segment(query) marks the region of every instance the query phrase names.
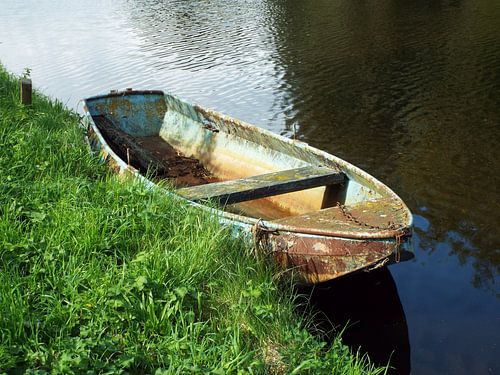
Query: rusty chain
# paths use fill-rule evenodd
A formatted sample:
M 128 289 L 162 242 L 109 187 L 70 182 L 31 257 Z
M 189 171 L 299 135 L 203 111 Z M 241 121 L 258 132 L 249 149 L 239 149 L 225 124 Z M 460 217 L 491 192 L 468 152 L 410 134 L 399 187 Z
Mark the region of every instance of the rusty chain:
M 345 206 L 337 202 L 337 205 L 345 218 L 350 221 L 355 223 L 361 226 L 364 226 L 372 229 L 387 230 L 397 230 L 405 228 L 403 225 L 397 225 L 393 222 L 389 222 L 388 226 L 385 227 L 373 225 L 363 222 L 357 218 L 354 217 L 351 213 L 347 211 Z M 395 234 L 396 249 L 395 254 L 395 262 L 399 264 L 401 257 L 400 247 L 403 242 L 403 237 L 408 233 L 404 230 Z M 376 268 L 383 266 L 385 262 L 381 264 L 378 264 L 371 269 Z M 396 209 L 399 210 L 403 210 L 403 206 Z
M 258 257 L 258 251 L 259 249 L 263 250 L 267 250 L 266 253 L 270 253 L 271 246 L 270 246 L 268 233 L 277 233 L 277 230 L 273 229 L 269 229 L 264 223 L 264 219 L 258 219 L 256 223 L 252 226 L 251 231 L 253 239 L 254 247 L 253 245 L 254 256 Z
M 392 230 L 396 230 L 401 229 L 405 226 L 402 225 L 397 225 L 393 222 L 388 222 L 390 223 L 386 226 L 380 226 L 369 224 L 360 220 L 352 215 L 352 213 L 348 212 L 345 206 L 339 203 L 341 202 L 337 202 L 337 206 L 340 210 L 344 217 L 350 221 L 355 223 L 361 226 L 363 226 L 367 227 L 371 229 L 388 230 L 388 229 Z M 402 210 L 401 206 L 398 210 Z

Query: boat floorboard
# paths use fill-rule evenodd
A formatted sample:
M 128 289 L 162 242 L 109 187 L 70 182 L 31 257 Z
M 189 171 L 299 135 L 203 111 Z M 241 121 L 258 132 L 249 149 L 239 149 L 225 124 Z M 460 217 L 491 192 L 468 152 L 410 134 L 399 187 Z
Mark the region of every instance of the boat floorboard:
M 95 123 L 110 146 L 119 157 L 137 169 L 144 173 L 152 173 L 155 178 L 162 179 L 169 179 L 176 187 L 182 187 L 200 185 L 218 181 L 197 159 L 184 156 L 162 138 L 158 135 L 142 137 L 134 137 L 121 130 L 113 121 L 104 116 L 94 116 L 93 118 Z

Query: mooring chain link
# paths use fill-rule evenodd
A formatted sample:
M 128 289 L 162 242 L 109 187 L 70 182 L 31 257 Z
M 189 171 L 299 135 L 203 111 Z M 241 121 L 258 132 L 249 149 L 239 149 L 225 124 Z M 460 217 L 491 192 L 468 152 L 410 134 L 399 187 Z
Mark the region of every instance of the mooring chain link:
M 375 262 L 375 264 L 370 267 L 365 268 L 364 271 L 365 272 L 370 272 L 376 269 L 380 268 L 384 266 L 389 262 L 389 258 L 385 258 L 377 262 Z M 399 250 L 398 253 L 399 255 Z
M 344 205 L 337 203 L 337 205 L 345 218 L 352 222 L 357 224 L 363 226 L 373 229 L 385 230 L 389 229 L 394 230 L 404 229 L 404 225 L 397 225 L 393 222 L 389 222 L 389 225 L 385 227 L 380 226 L 372 225 L 365 223 L 354 217 L 351 213 L 347 211 Z M 406 233 L 404 230 L 395 234 L 396 249 L 395 254 L 395 262 L 399 264 L 401 257 L 400 247 L 403 242 L 403 238 Z M 371 270 L 383 266 L 389 260 L 386 257 L 385 261 L 378 263 L 373 267 L 369 269 Z M 397 208 L 398 212 L 404 208 L 401 206 Z
M 396 249 L 395 262 L 398 263 L 400 262 L 401 258 L 401 256 L 400 247 L 403 241 L 402 239 L 405 233 L 404 232 L 400 232 L 395 236 L 396 244 Z
M 258 256 L 258 250 L 260 249 L 265 251 L 267 256 L 271 251 L 271 247 L 269 242 L 269 238 L 268 234 L 273 233 L 279 232 L 275 229 L 270 229 L 264 224 L 264 220 L 258 219 L 256 223 L 253 225 L 251 230 L 253 237 L 254 247 L 253 245 L 254 252 L 254 256 Z
M 355 217 L 351 213 L 347 211 L 346 207 L 338 202 L 337 206 L 340 210 L 345 218 L 352 222 L 353 222 L 361 226 L 365 226 L 371 229 L 388 230 L 386 229 L 397 230 L 403 228 L 403 226 L 401 225 L 397 225 L 393 222 L 389 222 L 388 226 L 379 226 L 363 222 L 359 219 Z M 400 210 L 403 208 L 401 207 L 396 210 Z

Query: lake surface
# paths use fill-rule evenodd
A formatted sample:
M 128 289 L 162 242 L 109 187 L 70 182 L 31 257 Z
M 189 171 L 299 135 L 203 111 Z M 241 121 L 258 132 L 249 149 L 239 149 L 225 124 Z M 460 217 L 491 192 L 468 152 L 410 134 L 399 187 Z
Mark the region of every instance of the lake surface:
M 0 62 L 17 75 L 29 66 L 35 87 L 77 109 L 80 98 L 127 87 L 163 89 L 286 136 L 293 136 L 354 163 L 389 185 L 405 200 L 415 216 L 414 260 L 392 265 L 387 270 L 345 278 L 303 292 L 312 293 L 312 305 L 338 327 L 350 322 L 345 334 L 345 342 L 368 352 L 377 363 L 385 363 L 391 356 L 399 374 L 500 374 L 500 109 L 500 0 L 401 1 L 325 0 L 309 1 L 275 0 L 151 1 L 141 0 L 99 1 L 82 0 L 50 1 L 0 1 Z

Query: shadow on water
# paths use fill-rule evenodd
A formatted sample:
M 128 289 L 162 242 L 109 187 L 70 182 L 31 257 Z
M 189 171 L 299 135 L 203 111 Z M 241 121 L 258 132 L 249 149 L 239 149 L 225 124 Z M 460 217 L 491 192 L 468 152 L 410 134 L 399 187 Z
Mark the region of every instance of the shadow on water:
M 500 0 L 371 1 L 329 0 L 245 0 L 241 1 L 127 0 L 101 2 L 98 8 L 90 0 L 69 0 L 56 7 L 49 1 L 3 1 L 0 16 L 0 60 L 10 70 L 20 74 L 26 66 L 32 68 L 37 88 L 75 107 L 78 99 L 114 88 L 160 88 L 288 137 L 293 137 L 352 162 L 388 185 L 403 198 L 415 216 L 415 261 L 391 268 L 408 318 L 413 374 L 500 374 L 499 338 L 500 334 L 500 205 L 498 197 L 500 184 L 500 119 Z M 390 333 L 405 319 L 389 271 L 359 275 L 316 287 L 312 304 L 339 327 L 351 321 L 344 338 L 353 347 L 364 347 L 378 363 L 384 363 L 396 347 L 392 361 L 402 374 L 409 371 L 408 334 L 403 329 L 404 344 L 391 343 Z M 392 319 L 396 310 L 402 319 Z
M 312 2 L 268 0 L 269 22 L 272 27 L 276 52 L 275 59 L 283 69 L 282 88 L 284 94 L 283 111 L 286 115 L 285 128 L 282 133 L 299 139 L 351 162 L 374 175 L 400 194 L 412 211 L 426 220 L 425 230 L 420 230 L 421 240 L 419 250 L 434 254 L 446 243 L 448 254 L 458 259 L 461 267 L 470 264 L 473 270 L 472 286 L 497 296 L 500 271 L 500 250 L 498 188 L 500 184 L 500 175 L 492 172 L 500 169 L 499 127 L 500 55 L 498 46 L 500 1 L 480 0 L 473 5 L 459 1 L 415 1 L 411 2 L 381 1 L 376 2 L 319 0 Z
M 306 302 L 314 318 L 314 323 L 325 333 L 325 339 L 329 342 L 333 341 L 334 336 L 343 330 L 343 341 L 354 351 L 368 354 L 373 363 L 383 366 L 390 362 L 391 368 L 388 374 L 409 374 L 411 366 L 410 361 L 410 347 L 407 322 L 394 280 L 387 267 L 369 272 L 364 272 L 344 277 L 314 286 L 302 286 L 298 287 L 301 303 Z

